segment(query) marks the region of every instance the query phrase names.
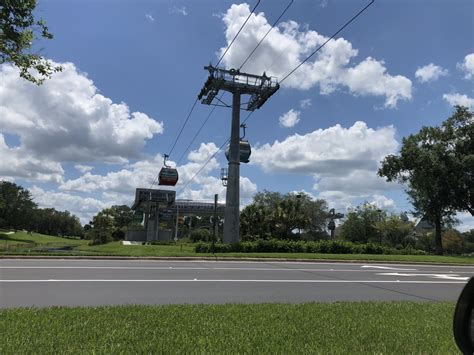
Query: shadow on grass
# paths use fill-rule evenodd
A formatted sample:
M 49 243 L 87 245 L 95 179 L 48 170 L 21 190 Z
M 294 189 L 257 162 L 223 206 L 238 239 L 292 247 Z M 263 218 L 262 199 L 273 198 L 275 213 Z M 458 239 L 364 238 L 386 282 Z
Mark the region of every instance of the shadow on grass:
M 35 241 L 34 240 L 26 239 L 19 239 L 12 236 L 14 235 L 9 235 L 2 233 L 0 233 L 0 241 L 12 241 L 19 242 L 27 244 L 28 243 L 35 243 Z

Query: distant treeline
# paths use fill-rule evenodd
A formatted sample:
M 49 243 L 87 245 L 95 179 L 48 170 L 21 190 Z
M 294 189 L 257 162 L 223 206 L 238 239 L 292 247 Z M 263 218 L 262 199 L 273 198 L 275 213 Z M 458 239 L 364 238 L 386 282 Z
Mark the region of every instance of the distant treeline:
M 83 237 L 84 231 L 82 226 L 78 217 L 67 211 L 58 211 L 53 208 L 38 208 L 31 195 L 30 191 L 14 183 L 4 181 L 0 181 L 0 228 L 5 229 L 26 230 L 56 236 L 70 236 Z

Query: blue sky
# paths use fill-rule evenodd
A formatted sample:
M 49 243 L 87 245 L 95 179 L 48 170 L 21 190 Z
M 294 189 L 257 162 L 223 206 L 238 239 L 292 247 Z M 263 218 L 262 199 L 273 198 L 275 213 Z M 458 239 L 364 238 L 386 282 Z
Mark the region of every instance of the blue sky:
M 187 114 L 207 76 L 204 65 L 217 62 L 219 51 L 226 47 L 256 2 L 240 3 L 230 1 L 118 1 L 41 0 L 36 15 L 45 19 L 55 39 L 37 44 L 42 55 L 64 66 L 65 70 L 38 89 L 16 77 L 15 69 L 4 65 L 0 70 L 0 148 L 5 159 L 0 165 L 0 176 L 30 188 L 40 205 L 70 210 L 86 222 L 97 210 L 115 203 L 131 203 L 134 187 L 149 187 L 161 166 L 161 155 L 168 152 Z M 299 69 L 262 108 L 254 113 L 248 123 L 247 136 L 253 147 L 252 163 L 241 166 L 242 205 L 249 203 L 253 194 L 264 189 L 285 192 L 304 191 L 327 201 L 339 210 L 367 201 L 393 212 L 410 209 L 401 186 L 386 183 L 376 177 L 377 164 L 385 155 L 397 152 L 402 137 L 416 132 L 424 125 L 438 125 L 451 114 L 453 103 L 474 106 L 474 6 L 472 1 L 409 0 L 403 1 L 379 0 L 306 65 Z M 353 0 L 295 0 L 293 5 L 242 70 L 258 74 L 264 70 L 280 78 L 369 1 Z M 181 179 L 177 188 L 182 198 L 209 199 L 216 193 L 225 199 L 225 190 L 218 179 L 220 167 L 226 166 L 224 154 L 217 155 L 191 184 L 181 188 L 230 134 L 230 109 L 217 108 L 192 147 L 193 153 L 182 160 L 178 167 Z M 263 0 L 222 63 L 228 67 L 238 67 L 289 1 Z M 171 156 L 171 161 L 177 161 L 212 107 L 198 104 Z M 463 229 L 474 228 L 473 218 L 462 213 Z

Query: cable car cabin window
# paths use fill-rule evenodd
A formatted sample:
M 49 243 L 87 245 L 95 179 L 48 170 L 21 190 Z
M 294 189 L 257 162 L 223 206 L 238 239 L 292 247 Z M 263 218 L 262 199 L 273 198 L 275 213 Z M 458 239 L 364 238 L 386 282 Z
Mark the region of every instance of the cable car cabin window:
M 239 159 L 241 163 L 248 163 L 251 153 L 251 148 L 250 143 L 246 140 L 240 140 L 240 159 Z M 229 160 L 229 156 L 230 146 L 228 146 L 225 152 L 225 157 L 226 155 L 227 160 Z
M 178 180 L 178 173 L 176 169 L 171 168 L 163 167 L 160 172 L 159 175 L 159 185 L 174 186 L 175 186 Z

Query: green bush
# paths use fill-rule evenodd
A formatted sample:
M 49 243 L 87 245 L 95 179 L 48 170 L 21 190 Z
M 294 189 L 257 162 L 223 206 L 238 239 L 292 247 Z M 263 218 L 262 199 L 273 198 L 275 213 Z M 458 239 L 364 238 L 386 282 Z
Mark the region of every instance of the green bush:
M 322 240 L 318 241 L 305 241 L 281 240 L 272 239 L 268 240 L 245 241 L 235 244 L 228 244 L 216 243 L 214 246 L 214 252 L 223 253 L 235 252 L 248 253 L 314 253 L 341 254 L 403 254 L 405 250 L 398 250 L 380 245 L 371 243 L 363 244 L 356 244 L 351 242 L 339 241 L 326 241 Z M 196 245 L 195 250 L 198 253 L 211 253 L 213 247 L 212 243 L 207 243 L 201 242 Z M 409 249 L 409 253 L 414 254 L 422 254 L 425 252 L 413 249 Z
M 209 231 L 208 229 L 199 229 L 191 232 L 191 234 L 190 238 L 192 242 L 208 241 L 212 241 L 212 235 Z

